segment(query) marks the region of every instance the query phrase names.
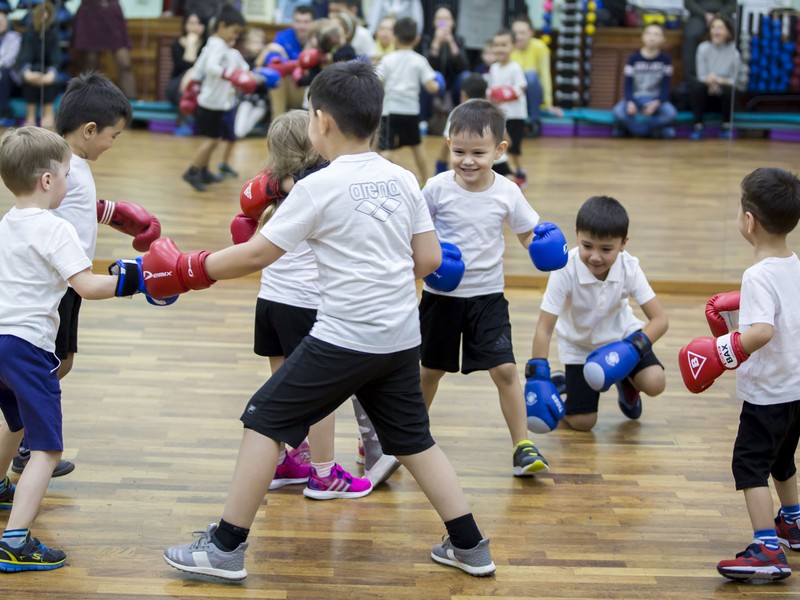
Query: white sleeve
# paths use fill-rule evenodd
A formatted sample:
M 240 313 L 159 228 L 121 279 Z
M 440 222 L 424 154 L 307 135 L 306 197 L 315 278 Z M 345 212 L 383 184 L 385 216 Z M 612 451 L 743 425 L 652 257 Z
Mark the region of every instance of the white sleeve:
M 65 281 L 74 275 L 92 266 L 92 263 L 84 251 L 75 229 L 71 223 L 59 219 L 59 223 L 52 230 L 50 239 L 47 247 L 48 261 Z
M 519 189 L 515 184 L 514 197 L 514 201 L 512 207 L 511 212 L 508 216 L 508 224 L 513 233 L 518 235 L 532 230 L 540 220 L 538 213 L 532 207 Z
M 435 72 L 428 61 L 423 55 L 419 55 L 422 60 L 419 61 L 419 80 L 422 85 L 432 80 L 436 78 Z
M 291 252 L 299 243 L 311 237 L 318 227 L 319 219 L 318 210 L 311 196 L 301 183 L 292 189 L 275 214 L 260 231 L 263 236 L 276 245 L 287 252 Z
M 630 290 L 630 295 L 640 306 L 652 300 L 656 295 L 649 283 L 639 263 L 638 259 L 632 258 L 633 265 L 632 265 L 629 288 Z
M 568 268 L 550 272 L 546 289 L 541 302 L 540 309 L 549 313 L 559 316 L 570 295 L 570 278 L 568 272 Z
M 775 314 L 777 310 L 777 300 L 766 285 L 762 282 L 745 271 L 742 281 L 740 303 L 739 320 L 740 330 L 756 323 L 762 323 L 774 326 L 775 322 Z
M 524 91 L 527 87 L 527 80 L 524 71 L 520 65 L 516 63 L 513 63 L 516 67 L 513 72 L 513 76 L 514 80 L 513 87 L 515 88 L 519 88 Z

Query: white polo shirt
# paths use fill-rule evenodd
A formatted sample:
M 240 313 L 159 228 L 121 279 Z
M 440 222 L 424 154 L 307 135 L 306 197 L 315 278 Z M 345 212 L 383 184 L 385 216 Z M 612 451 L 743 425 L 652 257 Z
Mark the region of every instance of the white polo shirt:
M 600 346 L 623 338 L 644 326 L 644 322 L 636 317 L 628 301 L 629 296 L 641 306 L 654 298 L 655 294 L 648 282 L 637 259 L 625 251 L 621 252 L 612 266 L 605 281 L 598 280 L 580 260 L 578 247 L 569 252 L 568 262 L 564 268 L 551 273 L 541 305 L 541 310 L 558 316 L 556 331 L 558 338 L 559 357 L 562 364 L 583 364 L 590 353 Z

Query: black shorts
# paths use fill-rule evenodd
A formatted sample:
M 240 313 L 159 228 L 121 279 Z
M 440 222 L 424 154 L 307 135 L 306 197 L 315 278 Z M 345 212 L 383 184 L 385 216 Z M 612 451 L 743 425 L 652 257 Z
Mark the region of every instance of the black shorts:
M 494 164 L 492 168 L 494 172 L 502 176 L 512 175 L 512 171 L 507 160 L 501 163 Z
M 59 304 L 58 309 L 60 320 L 59 328 L 57 332 L 55 344 L 55 354 L 61 360 L 65 360 L 70 353 L 77 353 L 78 349 L 78 335 L 79 313 L 82 302 L 82 298 L 73 288 L 69 287 Z
M 391 115 L 381 117 L 381 121 L 379 143 L 379 150 L 392 150 L 407 146 L 416 146 L 421 144 L 421 138 L 419 128 L 419 115 L 405 115 L 389 114 Z
M 444 296 L 423 291 L 420 306 L 421 332 L 421 364 L 427 368 L 455 372 L 459 371 L 459 348 L 461 347 L 461 372 L 465 374 L 479 370 L 486 370 L 507 363 L 515 363 L 511 338 L 511 328 L 507 301 L 502 293 L 466 298 Z
M 566 381 L 566 390 L 565 409 L 566 415 L 594 413 L 598 411 L 600 393 L 591 388 L 583 376 L 583 364 L 565 365 Z M 650 351 L 642 357 L 627 377 L 632 377 L 645 368 L 656 365 L 663 367 L 654 352 Z
M 238 107 L 238 105 L 223 113 L 221 138 L 225 141 L 235 142 L 237 139 L 234 128 L 236 114 Z
M 288 357 L 308 334 L 316 320 L 317 310 L 293 306 L 258 298 L 255 313 L 254 351 L 258 356 L 273 357 L 281 356 Z
M 387 354 L 370 354 L 338 347 L 307 335 L 286 361 L 254 395 L 248 403 L 241 418 L 244 426 L 270 438 L 296 447 L 305 439 L 310 426 L 324 418 L 355 393 L 373 424 L 385 453 L 400 456 L 416 454 L 432 447 L 435 443 L 430 434 L 428 415 L 420 389 L 419 348 L 414 348 Z
M 744 401 L 740 416 L 739 427 L 733 450 L 732 467 L 736 490 L 768 486 L 769 474 L 777 481 L 786 481 L 796 473 L 794 457 L 800 437 L 800 400 L 773 405 L 755 405 Z
M 223 119 L 227 111 L 209 110 L 198 105 L 195 115 L 195 131 L 196 135 L 211 138 L 218 139 L 222 138 L 224 129 Z
M 508 154 L 515 155 L 521 155 L 521 145 L 524 135 L 525 121 L 522 119 L 510 119 L 506 121 L 506 129 L 511 140 L 508 149 Z

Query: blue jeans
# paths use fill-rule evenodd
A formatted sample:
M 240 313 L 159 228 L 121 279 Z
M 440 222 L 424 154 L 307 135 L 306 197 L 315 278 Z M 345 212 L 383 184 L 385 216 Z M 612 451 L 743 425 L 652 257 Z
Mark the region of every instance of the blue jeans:
M 525 72 L 527 83 L 526 93 L 529 117 L 533 121 L 541 119 L 541 107 L 543 100 L 543 89 L 538 75 L 534 70 Z
M 640 112 L 642 107 L 653 100 L 658 99 L 654 97 L 638 97 L 633 100 L 639 111 L 633 116 L 627 114 L 626 107 L 627 102 L 623 99 L 612 109 L 617 122 L 633 135 L 639 137 L 646 137 L 654 130 L 659 130 L 669 126 L 674 122 L 677 112 L 674 106 L 668 102 L 662 102 L 657 111 L 651 115 L 647 116 Z

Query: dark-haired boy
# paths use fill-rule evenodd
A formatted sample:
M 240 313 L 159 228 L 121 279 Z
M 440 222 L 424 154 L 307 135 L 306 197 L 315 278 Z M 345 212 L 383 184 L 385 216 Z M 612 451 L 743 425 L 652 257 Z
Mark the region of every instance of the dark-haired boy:
M 379 147 L 383 156 L 391 161 L 393 151 L 405 146 L 410 146 L 417 167 L 420 182 L 424 183 L 428 177 L 428 168 L 419 130 L 420 118 L 420 86 L 424 87 L 430 94 L 436 94 L 444 84 L 443 77 L 432 69 L 427 59 L 412 49 L 418 44 L 417 25 L 413 19 L 406 17 L 398 20 L 394 26 L 395 42 L 396 50 L 385 55 L 377 66 L 378 73 L 383 81 L 385 93 L 380 133 Z
M 56 124 L 57 131 L 67 142 L 72 150 L 67 195 L 53 214 L 71 223 L 77 232 L 86 255 L 93 260 L 98 234 L 98 224 L 104 224 L 135 237 L 134 247 L 143 252 L 160 234 L 160 224 L 157 218 L 135 203 L 99 200 L 89 162 L 97 160 L 114 142 L 129 123 L 132 111 L 130 102 L 118 87 L 100 73 L 93 72 L 72 78 L 60 103 Z M 71 371 L 78 348 L 78 325 L 82 299 L 70 286 L 58 306 L 60 319 L 55 352 L 61 363 L 57 374 L 61 380 Z M 14 460 L 12 470 L 21 474 L 31 456 L 27 444 L 24 439 Z M 53 472 L 54 477 L 67 475 L 76 467 L 71 461 L 61 460 Z
M 638 419 L 642 411 L 640 391 L 654 397 L 665 390 L 664 368 L 650 348 L 668 329 L 667 317 L 636 259 L 624 250 L 628 240 L 629 219 L 624 207 L 615 199 L 605 196 L 593 196 L 580 207 L 576 220 L 577 248 L 571 249 L 566 267 L 550 275 L 541 305 L 528 370 L 549 372 L 548 354 L 553 331 L 558 333 L 559 358 L 566 370 L 566 394 L 564 423 L 579 431 L 589 431 L 596 423 L 600 392 L 597 385 L 587 381 L 585 363 L 592 362 L 591 369 L 607 367 L 617 361 L 603 359 L 613 353 L 631 357 L 628 363 L 617 363 L 617 368 L 602 372 L 605 381 L 601 389 L 617 385 L 619 407 L 629 419 Z M 629 297 L 637 302 L 648 320 L 645 324 L 635 316 L 628 301 Z
M 738 311 L 738 331 L 730 331 L 726 325 L 719 331 L 719 318 L 708 319 L 715 337 L 696 338 L 679 352 L 679 364 L 684 381 L 691 392 L 703 391 L 728 369 L 736 369 L 737 396 L 743 401 L 733 452 L 732 469 L 736 489 L 743 491 L 753 531 L 753 541 L 733 559 L 723 560 L 717 566 L 718 572 L 729 579 L 758 582 L 780 580 L 790 576 L 791 570 L 781 544 L 795 551 L 800 550 L 800 505 L 798 495 L 795 454 L 800 436 L 800 373 L 796 365 L 800 347 L 800 260 L 787 244 L 787 235 L 794 230 L 800 218 L 800 182 L 796 176 L 780 168 L 760 168 L 743 178 L 737 221 L 739 232 L 754 248 L 754 264 L 743 273 L 740 301 L 725 308 Z M 781 503 L 776 517 L 769 486 L 770 475 Z M 719 308 L 713 297 L 706 309 L 707 316 Z
M 306 239 L 318 261 L 321 303 L 313 330 L 247 404 L 242 417 L 245 429 L 232 482 L 220 522 L 210 525 L 195 543 L 166 549 L 165 562 L 180 570 L 230 580 L 245 579 L 244 556 L 247 536 L 274 474 L 280 440 L 296 447 L 302 442 L 310 427 L 356 393 L 373 423 L 385 452 L 396 456 L 412 474 L 445 523 L 450 538 L 433 548 L 432 559 L 480 577 L 495 572 L 487 540 L 480 534 L 451 464 L 430 435 L 428 416 L 419 386 L 418 347 L 420 343 L 415 280 L 438 268 L 442 259 L 439 244 L 414 175 L 370 151 L 370 143 L 379 125 L 384 91 L 372 67 L 360 61 L 332 64 L 315 77 L 309 89 L 309 140 L 330 165 L 298 182 L 273 218 L 248 242 L 213 253 L 182 254 L 166 239 L 143 257 L 145 267 L 172 273 L 151 283 L 156 298 L 210 286 L 215 280 L 239 277 L 262 269 Z
M 459 372 L 459 349 L 461 353 L 461 372 L 465 374 L 480 370 L 488 371 L 498 391 L 499 403 L 512 440 L 512 474 L 519 477 L 527 477 L 549 469 L 548 463 L 528 437 L 525 403 L 513 352 L 508 302 L 504 296 L 503 256 L 504 252 L 503 228 L 506 223 L 524 247 L 533 255 L 565 255 L 563 235 L 553 223 L 538 225 L 539 216 L 513 182 L 493 171 L 493 164 L 506 150 L 504 113 L 498 106 L 485 99 L 472 99 L 461 104 L 451 112 L 448 142 L 453 168 L 430 179 L 422 189 L 439 239 L 458 248 L 466 268 L 462 279 L 455 289 L 444 289 L 433 280 L 426 279 L 420 304 L 422 338 L 421 355 L 421 379 L 426 405 L 430 408 L 441 380 L 447 372 Z M 552 244 L 556 234 L 561 235 L 561 243 Z M 534 240 L 534 229 L 544 234 Z M 556 262 L 546 256 L 544 262 Z

